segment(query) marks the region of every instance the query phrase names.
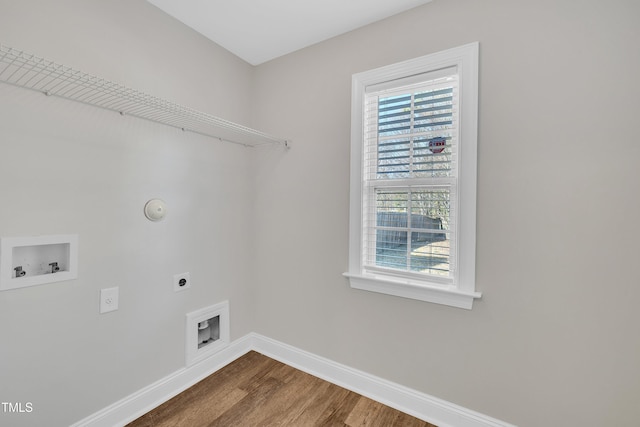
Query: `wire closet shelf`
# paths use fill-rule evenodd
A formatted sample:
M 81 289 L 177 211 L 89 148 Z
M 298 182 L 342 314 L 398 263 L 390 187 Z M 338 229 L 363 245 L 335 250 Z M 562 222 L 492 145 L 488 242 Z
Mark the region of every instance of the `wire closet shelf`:
M 286 147 L 290 147 L 290 142 L 239 124 L 165 100 L 39 57 L 0 44 L 0 82 L 44 93 L 48 96 L 54 96 L 86 104 L 127 115 L 207 136 L 219 140 L 251 147 L 280 144 Z

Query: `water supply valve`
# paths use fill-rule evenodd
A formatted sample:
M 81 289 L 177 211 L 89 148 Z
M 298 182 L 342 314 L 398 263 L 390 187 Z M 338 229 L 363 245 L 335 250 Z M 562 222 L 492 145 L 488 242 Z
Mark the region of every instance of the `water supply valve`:
M 22 266 L 18 266 L 15 268 L 14 269 L 16 273 L 16 278 L 25 276 L 27 272 L 22 269 Z
M 58 266 L 58 262 L 53 262 L 48 265 L 51 267 L 51 273 L 55 273 L 60 271 L 60 267 Z

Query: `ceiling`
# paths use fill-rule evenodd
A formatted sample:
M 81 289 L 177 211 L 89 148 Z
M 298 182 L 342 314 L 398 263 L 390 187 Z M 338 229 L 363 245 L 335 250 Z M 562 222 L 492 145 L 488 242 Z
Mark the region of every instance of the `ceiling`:
M 251 64 L 256 65 L 319 42 L 432 1 L 433 0 L 147 0 L 152 4 L 205 36 Z

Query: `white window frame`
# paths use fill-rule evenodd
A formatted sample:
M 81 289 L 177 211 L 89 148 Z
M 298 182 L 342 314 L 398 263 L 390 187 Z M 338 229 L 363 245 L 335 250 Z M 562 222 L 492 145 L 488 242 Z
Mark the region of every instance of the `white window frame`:
M 478 111 L 478 68 L 479 44 L 475 42 L 469 44 L 353 75 L 352 81 L 351 143 L 349 270 L 344 274 L 348 279 L 352 288 L 376 292 L 467 309 L 471 309 L 474 299 L 480 298 L 482 294 L 475 290 L 476 212 L 477 143 Z M 363 262 L 363 243 L 362 228 L 364 214 L 363 210 L 364 130 L 364 101 L 367 87 L 383 84 L 393 86 L 393 81 L 451 67 L 456 67 L 459 80 L 459 128 L 457 196 L 456 269 L 451 283 L 444 284 L 408 273 L 404 274 L 400 271 L 389 274 L 364 269 Z

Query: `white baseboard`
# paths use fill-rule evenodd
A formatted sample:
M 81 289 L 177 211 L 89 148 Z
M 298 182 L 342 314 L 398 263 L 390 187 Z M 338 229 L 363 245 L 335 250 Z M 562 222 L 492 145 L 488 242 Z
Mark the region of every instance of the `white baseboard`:
M 255 333 L 250 333 L 199 363 L 179 370 L 160 380 L 74 424 L 70 427 L 107 427 L 122 426 L 151 410 L 250 351 L 254 350 L 288 365 L 355 392 L 440 427 L 516 427 L 512 425 L 451 403 L 374 376 Z
M 442 427 L 515 427 L 515 426 L 437 398 L 349 367 L 291 346 L 257 334 L 251 334 L 253 338 L 253 350 L 293 367 L 367 397 L 420 419 Z
M 199 363 L 181 369 L 103 409 L 72 425 L 71 427 L 108 427 L 123 426 L 141 416 L 215 372 L 248 352 L 252 349 L 252 337 L 248 335 L 237 340 Z

